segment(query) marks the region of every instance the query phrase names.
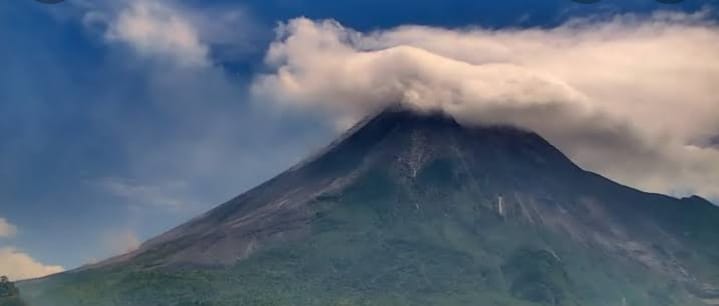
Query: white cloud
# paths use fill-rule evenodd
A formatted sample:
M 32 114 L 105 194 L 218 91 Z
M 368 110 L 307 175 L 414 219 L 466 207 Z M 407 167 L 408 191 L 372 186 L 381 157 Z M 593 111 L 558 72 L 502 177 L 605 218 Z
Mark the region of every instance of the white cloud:
M 259 97 L 283 104 L 331 111 L 343 122 L 351 121 L 392 103 L 401 103 L 420 109 L 442 109 L 466 124 L 512 124 L 538 131 L 583 166 L 627 184 L 651 191 L 670 193 L 696 193 L 707 196 L 719 196 L 719 151 L 700 145 L 719 130 L 719 97 L 715 88 L 719 81 L 719 28 L 699 14 L 658 13 L 650 17 L 620 16 L 610 20 L 576 20 L 554 29 L 489 30 L 480 28 L 456 30 L 417 26 L 408 26 L 369 33 L 359 33 L 332 21 L 313 21 L 302 18 L 292 20 L 278 29 L 278 37 L 269 50 L 265 59 L 274 72 L 257 77 L 252 91 Z
M 8 276 L 11 280 L 20 280 L 41 277 L 64 271 L 63 266 L 51 265 L 46 265 L 37 261 L 30 256 L 12 247 L 0 247 L 0 274 Z
M 185 7 L 174 1 L 133 0 L 100 4 L 96 3 L 77 6 L 84 11 L 81 22 L 90 31 L 102 33 L 107 42 L 122 42 L 132 47 L 139 55 L 159 59 L 168 60 L 185 67 L 207 67 L 213 63 L 213 58 L 224 60 L 238 60 L 258 51 L 258 44 L 267 33 L 240 4 L 206 6 L 200 7 Z
M 10 223 L 5 219 L 4 218 L 0 218 L 0 238 L 6 237 L 12 237 L 16 235 L 17 231 L 17 227 Z
M 127 229 L 118 230 L 108 231 L 104 236 L 104 241 L 106 245 L 106 248 L 110 251 L 112 255 L 117 255 L 125 253 L 136 250 L 140 246 L 141 242 L 136 233 L 132 230 Z
M 135 0 L 119 12 L 114 20 L 110 22 L 106 37 L 110 41 L 119 41 L 127 43 L 135 49 L 138 53 L 149 56 L 170 57 L 180 64 L 187 66 L 205 66 L 209 64 L 208 54 L 209 50 L 208 46 L 201 42 L 196 28 L 188 16 L 184 15 L 181 10 L 167 5 L 169 3 L 161 1 Z M 85 19 L 86 23 L 98 20 L 97 12 L 89 12 Z
M 112 194 L 123 199 L 129 205 L 133 207 L 155 207 L 167 209 L 173 211 L 178 211 L 187 208 L 187 203 L 179 198 L 185 193 L 186 183 L 177 181 L 164 183 L 160 185 L 139 184 L 133 181 L 116 178 L 106 178 L 97 182 L 100 187 Z

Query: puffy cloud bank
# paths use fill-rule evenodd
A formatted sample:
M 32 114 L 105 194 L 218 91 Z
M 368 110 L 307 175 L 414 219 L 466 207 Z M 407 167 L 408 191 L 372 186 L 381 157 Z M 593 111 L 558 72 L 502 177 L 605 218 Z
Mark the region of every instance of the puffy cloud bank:
M 27 254 L 24 253 L 11 246 L 0 246 L 0 275 L 6 276 L 13 280 L 18 280 L 41 277 L 51 274 L 64 271 L 64 268 L 60 266 L 48 265 L 43 264 L 37 261 Z M 5 219 L 0 216 L 0 238 L 12 238 L 18 231 L 16 226 L 10 223 Z
M 702 14 L 659 13 L 648 17 L 626 15 L 607 20 L 575 20 L 556 28 L 493 30 L 477 28 L 447 29 L 418 26 L 408 26 L 362 34 L 330 20 L 316 21 L 300 18 L 282 25 L 265 58 L 271 72 L 257 77 L 252 89 L 258 97 L 286 105 L 316 109 L 332 113 L 342 125 L 394 103 L 401 103 L 419 110 L 441 109 L 465 124 L 511 124 L 537 131 L 556 145 L 582 166 L 624 183 L 650 191 L 678 194 L 694 193 L 719 199 L 719 151 L 710 144 L 719 131 L 719 27 Z
M 0 247 L 0 274 L 7 276 L 13 280 L 20 280 L 41 277 L 64 271 L 64 268 L 60 266 L 48 265 L 43 264 L 37 261 L 28 255 L 12 247 Z

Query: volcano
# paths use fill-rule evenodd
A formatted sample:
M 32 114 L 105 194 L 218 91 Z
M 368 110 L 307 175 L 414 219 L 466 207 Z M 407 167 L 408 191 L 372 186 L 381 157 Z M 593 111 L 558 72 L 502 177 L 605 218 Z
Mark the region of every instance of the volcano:
M 638 191 L 582 169 L 537 134 L 509 126 L 464 126 L 442 113 L 421 113 L 393 107 L 363 121 L 323 151 L 261 185 L 172 230 L 144 243 L 138 250 L 82 269 L 20 284 L 23 296 L 32 305 L 399 305 L 648 305 L 710 305 L 719 301 L 719 208 L 698 197 L 680 199 Z

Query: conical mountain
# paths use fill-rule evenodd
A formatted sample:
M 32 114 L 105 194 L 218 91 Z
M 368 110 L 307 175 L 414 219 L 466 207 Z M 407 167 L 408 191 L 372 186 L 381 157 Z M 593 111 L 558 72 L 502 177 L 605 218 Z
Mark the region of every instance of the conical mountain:
M 359 124 L 320 154 L 195 219 L 143 244 L 138 250 L 94 266 L 21 285 L 32 305 L 557 305 L 703 305 L 714 302 L 719 275 L 719 208 L 698 197 L 683 199 L 641 192 L 618 184 L 576 166 L 558 150 L 535 133 L 507 126 L 463 126 L 443 114 L 389 109 Z

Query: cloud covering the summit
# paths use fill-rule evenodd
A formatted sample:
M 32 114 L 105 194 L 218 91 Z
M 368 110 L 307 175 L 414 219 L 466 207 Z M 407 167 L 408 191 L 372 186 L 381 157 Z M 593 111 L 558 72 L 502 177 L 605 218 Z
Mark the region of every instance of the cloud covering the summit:
M 607 19 L 589 19 L 573 20 L 555 28 L 506 29 L 496 30 L 477 28 L 450 29 L 419 26 L 406 26 L 366 33 L 357 32 L 331 20 L 294 19 L 278 27 L 276 39 L 265 56 L 269 71 L 256 77 L 252 89 L 256 97 L 287 107 L 297 107 L 330 113 L 344 126 L 393 103 L 400 103 L 418 110 L 443 110 L 465 124 L 511 124 L 536 131 L 560 148 L 581 166 L 643 190 L 681 195 L 694 193 L 715 199 L 719 198 L 719 151 L 710 144 L 719 131 L 719 26 L 705 17 L 705 13 L 657 13 L 651 16 L 622 15 Z

